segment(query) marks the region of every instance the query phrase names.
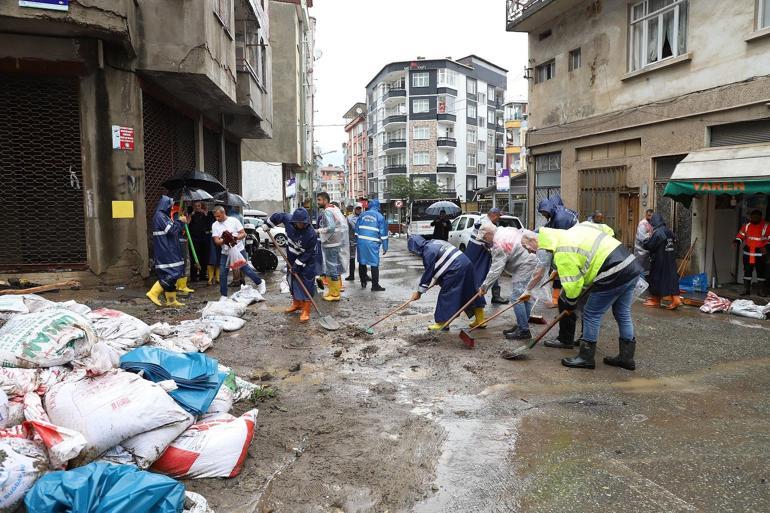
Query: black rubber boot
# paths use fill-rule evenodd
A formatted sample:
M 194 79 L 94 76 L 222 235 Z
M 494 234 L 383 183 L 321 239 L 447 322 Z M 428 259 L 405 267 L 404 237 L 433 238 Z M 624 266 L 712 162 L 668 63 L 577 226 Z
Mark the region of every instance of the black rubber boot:
M 635 339 L 629 340 L 619 338 L 619 354 L 614 357 L 604 357 L 603 362 L 607 365 L 619 367 L 629 370 L 635 370 L 635 363 L 634 359 L 636 341 Z
M 363 264 L 359 264 L 359 277 L 362 288 L 366 288 L 367 284 L 369 280 L 367 273 L 367 266 Z
M 764 297 L 770 297 L 770 282 L 768 282 L 767 279 L 764 283 L 762 295 Z
M 580 346 L 579 353 L 574 357 L 561 359 L 562 365 L 572 368 L 579 368 L 594 369 L 595 365 L 594 356 L 595 356 L 596 344 L 595 342 L 588 342 L 584 340 L 580 340 Z
M 750 296 L 751 294 L 751 281 L 748 281 L 744 280 L 744 286 L 745 284 L 744 291 L 739 295 L 744 296 Z
M 545 347 L 561 349 L 571 349 L 579 345 L 573 341 L 563 341 L 558 337 L 555 339 L 546 341 L 544 344 Z
M 517 329 L 517 331 L 513 333 L 504 335 L 507 340 L 532 340 L 531 330 L 523 330 Z
M 493 295 L 491 302 L 494 304 L 508 304 L 509 300 L 504 298 L 500 296 L 495 296 Z
M 386 290 L 379 285 L 379 268 L 373 266 L 371 267 L 372 285 L 371 290 L 375 292 L 384 291 Z
M 515 333 L 519 330 L 517 325 L 514 325 L 513 327 L 507 330 L 504 330 L 503 333 L 504 336 L 507 335 Z
M 351 258 L 350 257 L 349 266 L 349 275 L 346 279 L 346 281 L 354 281 L 355 279 L 355 265 L 356 261 L 355 257 Z

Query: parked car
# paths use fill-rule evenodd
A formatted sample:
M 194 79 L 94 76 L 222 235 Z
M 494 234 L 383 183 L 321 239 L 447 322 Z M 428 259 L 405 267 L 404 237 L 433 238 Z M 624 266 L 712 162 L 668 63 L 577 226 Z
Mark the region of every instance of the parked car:
M 482 215 L 478 214 L 462 214 L 453 220 L 448 240 L 454 246 L 464 252 L 469 243 L 469 240 L 473 230 L 474 225 Z M 498 226 L 521 228 L 524 227 L 517 217 L 509 215 L 502 215 Z
M 269 237 L 261 230 L 261 226 L 265 223 L 265 219 L 258 217 L 244 217 L 244 224 L 253 224 L 256 230 L 256 235 L 259 239 L 260 244 L 265 247 L 268 247 L 271 243 Z M 278 246 L 285 247 L 288 241 L 284 227 L 273 227 L 270 231 Z

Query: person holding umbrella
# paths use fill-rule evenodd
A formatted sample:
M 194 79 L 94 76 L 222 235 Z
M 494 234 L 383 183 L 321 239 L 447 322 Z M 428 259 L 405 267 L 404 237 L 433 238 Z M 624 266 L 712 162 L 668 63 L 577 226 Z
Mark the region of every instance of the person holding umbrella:
M 439 240 L 448 241 L 449 233 L 451 229 L 451 222 L 447 216 L 446 210 L 441 210 L 439 214 L 439 218 L 431 222 L 431 224 L 434 228 L 432 239 L 435 240 Z
M 177 301 L 177 281 L 182 277 L 185 267 L 185 262 L 182 256 L 179 240 L 187 220 L 185 216 L 181 215 L 175 220 L 170 217 L 173 204 L 172 198 L 162 195 L 159 201 L 152 221 L 153 253 L 156 274 L 158 279 L 146 295 L 156 306 L 162 306 L 160 295 L 165 292 L 166 306 L 180 307 L 185 305 Z

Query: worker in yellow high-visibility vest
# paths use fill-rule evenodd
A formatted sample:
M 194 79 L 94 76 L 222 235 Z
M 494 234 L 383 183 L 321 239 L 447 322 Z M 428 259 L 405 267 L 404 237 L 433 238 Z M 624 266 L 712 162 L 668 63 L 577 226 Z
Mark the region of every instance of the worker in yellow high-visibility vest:
M 618 356 L 604 358 L 605 364 L 634 370 L 635 337 L 631 314 L 635 286 L 643 270 L 634 257 L 603 225 L 579 224 L 567 230 L 541 228 L 537 236 L 531 234 L 523 235 L 521 244 L 529 251 L 534 253 L 539 249 L 553 253 L 553 260 L 562 283 L 562 292 L 559 298 L 563 310 L 574 311 L 581 295 L 590 288 L 582 316 L 583 332 L 581 337 L 579 353 L 575 357 L 562 359 L 562 364 L 568 367 L 593 369 L 595 351 L 599 333 L 601 318 L 611 308 L 618 324 L 620 336 Z

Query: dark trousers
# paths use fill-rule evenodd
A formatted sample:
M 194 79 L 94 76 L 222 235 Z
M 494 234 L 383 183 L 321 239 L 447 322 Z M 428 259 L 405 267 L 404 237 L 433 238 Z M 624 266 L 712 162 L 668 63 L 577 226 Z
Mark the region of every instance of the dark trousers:
M 755 264 L 750 263 L 750 256 L 747 255 L 743 255 L 744 275 L 744 284 L 748 286 L 751 284 L 754 271 L 756 271 L 757 281 L 763 286 L 767 278 L 767 255 L 760 257 L 755 257 Z
M 573 312 L 572 314 L 559 321 L 559 329 L 558 340 L 565 344 L 570 344 L 574 343 L 577 320 L 577 315 Z M 561 303 L 558 309 L 559 313 L 564 312 Z
M 493 283 L 491 290 L 492 292 L 492 297 L 501 297 L 501 288 L 499 284 L 499 280 L 498 280 Z
M 364 286 L 369 279 L 367 273 L 367 266 L 363 264 L 359 264 L 359 277 L 362 284 Z M 371 265 L 371 279 L 373 286 L 379 285 L 379 268 Z
M 356 261 L 356 257 L 352 256 L 349 261 L 349 279 L 353 279 L 355 275 Z
M 209 260 L 209 242 L 208 237 L 199 238 L 195 236 L 192 240 L 200 265 L 199 269 L 196 270 L 194 262 L 191 255 L 192 262 L 191 269 L 191 278 L 194 280 L 207 280 L 207 267 Z

